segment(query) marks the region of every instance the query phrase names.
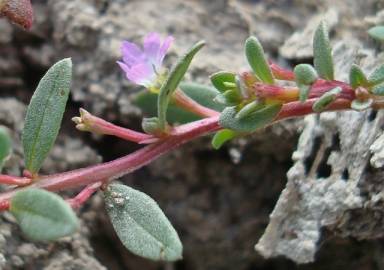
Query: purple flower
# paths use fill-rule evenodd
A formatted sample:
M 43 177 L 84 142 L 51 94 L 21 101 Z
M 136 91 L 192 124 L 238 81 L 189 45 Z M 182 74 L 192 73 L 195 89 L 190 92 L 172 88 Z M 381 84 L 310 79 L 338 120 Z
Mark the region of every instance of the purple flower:
M 121 48 L 123 59 L 117 62 L 126 74 L 127 79 L 137 84 L 147 87 L 151 87 L 156 81 L 157 77 L 162 65 L 163 60 L 173 40 L 173 37 L 169 36 L 165 38 L 163 42 L 162 42 L 158 33 L 149 33 L 144 39 L 144 44 L 143 49 L 139 48 L 136 44 L 127 41 L 123 41 Z

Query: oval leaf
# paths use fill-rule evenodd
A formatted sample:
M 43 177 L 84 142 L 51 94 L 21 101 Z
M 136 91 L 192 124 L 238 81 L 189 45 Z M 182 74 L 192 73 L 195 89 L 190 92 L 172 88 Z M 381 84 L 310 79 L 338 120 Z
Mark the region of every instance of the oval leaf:
M 295 66 L 294 70 L 295 78 L 296 82 L 299 84 L 309 85 L 313 83 L 317 80 L 318 76 L 316 71 L 311 65 L 307 64 L 298 64 L 300 65 Z
M 383 96 L 384 94 L 384 83 L 380 83 L 382 84 L 375 85 L 371 90 L 371 92 L 375 95 Z
M 236 78 L 235 80 L 236 74 L 229 72 L 224 71 L 220 71 L 210 76 L 210 79 L 214 87 L 221 92 L 224 92 L 234 87 L 229 87 L 232 85 L 228 85 L 228 83 L 235 84 L 236 84 Z
M 370 84 L 372 85 L 376 85 L 384 82 L 384 65 L 383 65 L 378 68 L 371 74 L 370 75 L 368 79 Z
M 280 110 L 283 104 L 272 104 L 270 105 L 266 105 L 265 107 L 250 114 L 246 117 L 239 119 L 236 118 L 237 110 L 236 106 L 228 107 L 224 109 L 220 116 L 219 122 L 221 126 L 225 128 L 230 129 L 241 132 L 252 132 L 259 128 L 263 127 L 270 123 L 276 117 Z
M 240 120 L 247 117 L 254 112 L 264 108 L 265 105 L 260 102 L 256 100 L 249 103 L 242 107 L 235 117 L 236 119 Z
M 10 211 L 16 218 L 22 230 L 27 237 L 33 240 L 38 240 L 43 241 L 54 240 L 74 233 L 78 227 L 78 221 L 76 216 L 70 206 L 60 196 L 42 189 L 30 188 L 18 192 L 11 198 L 10 207 Z
M 114 228 L 118 236 L 126 248 L 135 254 L 149 259 L 156 260 L 174 261 L 182 258 L 182 245 L 176 231 L 154 200 L 147 195 L 141 192 L 124 185 L 118 184 L 111 184 L 105 192 L 105 199 L 107 211 Z
M 25 159 L 25 166 L 30 172 L 35 173 L 39 170 L 44 160 L 53 146 L 60 128 L 62 119 L 69 93 L 72 74 L 72 63 L 70 59 L 65 59 L 58 62 L 50 68 L 40 82 L 30 101 L 27 112 L 22 137 Z
M 356 99 L 351 102 L 351 108 L 358 111 L 363 111 L 369 108 L 370 108 L 373 103 L 373 99 L 369 99 L 361 101 Z
M 324 110 L 336 99 L 338 94 L 342 91 L 341 87 L 337 87 L 323 94 L 312 106 L 313 111 L 316 112 L 320 112 Z
M 218 149 L 221 148 L 222 145 L 228 141 L 234 138 L 238 135 L 238 133 L 232 130 L 228 129 L 223 129 L 219 131 L 218 131 L 214 136 L 211 143 L 214 149 Z
M 350 70 L 349 76 L 349 80 L 350 84 L 352 87 L 354 89 L 360 86 L 366 86 L 368 85 L 368 81 L 364 73 L 360 67 L 358 65 L 354 64 L 353 64 Z
M 161 130 L 165 130 L 166 124 L 166 114 L 168 106 L 171 96 L 176 89 L 180 82 L 184 76 L 193 58 L 198 51 L 205 45 L 205 41 L 200 41 L 193 46 L 185 55 L 180 58 L 178 62 L 169 73 L 167 78 L 165 82 L 160 89 L 158 100 L 158 111 L 159 127 Z
M 212 109 L 217 111 L 221 111 L 226 107 L 216 102 L 214 102 L 214 98 L 221 93 L 215 89 L 215 88 L 201 84 L 195 83 L 180 83 L 180 89 L 188 96 L 200 104 L 204 106 Z
M 380 41 L 384 41 L 384 26 L 377 26 L 370 28 L 368 32 L 368 33 L 371 37 Z
M 274 79 L 270 68 L 265 56 L 263 48 L 261 44 L 257 38 L 252 36 L 246 40 L 245 45 L 245 53 L 250 66 L 257 76 L 264 82 L 270 84 L 274 84 Z
M 242 100 L 237 90 L 228 90 L 223 93 L 218 94 L 214 99 L 214 102 L 220 104 L 227 106 L 230 106 L 239 104 Z
M 141 125 L 144 132 L 148 134 L 160 135 L 161 134 L 161 130 L 159 128 L 159 122 L 157 117 L 151 117 L 149 118 L 143 118 Z
M 314 36 L 313 44 L 314 64 L 315 68 L 318 72 L 319 76 L 327 80 L 334 80 L 334 72 L 333 63 L 332 50 L 330 44 L 328 30 L 325 22 L 322 21 L 316 30 Z
M 299 98 L 301 102 L 303 102 L 307 100 L 311 86 L 317 79 L 318 77 L 316 70 L 310 65 L 308 64 L 299 64 L 294 68 L 295 80 L 299 88 Z

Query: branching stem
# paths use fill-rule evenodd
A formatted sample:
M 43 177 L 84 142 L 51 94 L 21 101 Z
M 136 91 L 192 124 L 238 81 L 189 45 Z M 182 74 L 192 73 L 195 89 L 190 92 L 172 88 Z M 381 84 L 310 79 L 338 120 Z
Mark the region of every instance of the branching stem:
M 87 186 L 79 195 L 69 201 L 72 206 L 77 207 L 84 203 L 100 186 L 105 179 L 112 180 L 132 172 L 146 165 L 159 157 L 183 144 L 196 138 L 221 129 L 219 122 L 219 113 L 198 104 L 179 92 L 176 92 L 176 100 L 184 107 L 201 115 L 205 115 L 207 118 L 173 128 L 167 137 L 159 138 L 142 133 L 131 133 L 140 138 L 137 142 L 150 144 L 130 154 L 112 161 L 58 174 L 40 176 L 31 184 L 26 187 L 30 187 L 41 188 L 51 191 L 58 191 Z M 355 97 L 354 90 L 348 85 L 344 83 L 336 81 L 326 81 L 320 80 L 313 85 L 309 99 L 305 102 L 295 101 L 289 102 L 284 104 L 280 112 L 271 124 L 281 120 L 296 117 L 307 115 L 313 113 L 312 106 L 322 94 L 337 86 L 341 86 L 343 90 L 339 97 L 326 108 L 325 111 L 349 110 L 351 102 Z M 20 187 L 0 194 L 0 210 L 5 210 L 9 208 L 9 200 L 15 192 L 25 187 Z M 0 175 L 0 181 L 6 182 L 29 181 L 31 179 L 4 175 Z M 101 119 L 97 121 L 112 130 L 126 132 L 123 128 L 117 127 Z M 118 132 L 112 132 L 114 136 L 123 137 L 125 136 L 118 136 Z M 382 107 L 384 104 L 374 104 L 377 107 Z

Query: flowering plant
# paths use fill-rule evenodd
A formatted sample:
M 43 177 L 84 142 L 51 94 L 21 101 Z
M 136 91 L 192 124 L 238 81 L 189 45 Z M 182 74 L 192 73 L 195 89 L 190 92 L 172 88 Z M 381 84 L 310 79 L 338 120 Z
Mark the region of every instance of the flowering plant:
M 351 66 L 349 82 L 334 80 L 333 58 L 326 25 L 321 23 L 314 34 L 314 65 L 300 64 L 289 70 L 267 61 L 262 45 L 256 37 L 250 36 L 245 43 L 245 55 L 251 69 L 245 72 L 220 71 L 210 76 L 212 86 L 181 82 L 194 57 L 205 45 L 204 41 L 197 42 L 168 70 L 163 67 L 163 60 L 173 40 L 172 36 L 162 39 L 158 33 L 148 34 L 144 39 L 143 48 L 126 40 L 121 44 L 122 60 L 117 62 L 130 82 L 143 86 L 156 96 L 156 114 L 142 121 L 142 132 L 115 125 L 80 108 L 80 116 L 72 118 L 79 130 L 116 137 L 145 146 L 134 152 L 112 161 L 53 175 L 43 175 L 38 172 L 54 143 L 58 133 L 70 90 L 72 74 L 72 63 L 70 59 L 61 60 L 50 68 L 40 82 L 28 106 L 22 137 L 25 161 L 25 170 L 22 176 L 0 175 L 0 183 L 13 187 L 0 194 L 0 210 L 9 210 L 16 218 L 26 236 L 34 240 L 47 241 L 70 235 L 78 229 L 78 222 L 72 208 L 78 208 L 99 190 L 104 194 L 106 209 L 117 234 L 125 246 L 134 253 L 149 259 L 173 261 L 182 258 L 182 244 L 176 231 L 154 200 L 145 194 L 125 185 L 112 183 L 115 179 L 139 169 L 164 154 L 189 141 L 201 136 L 213 133 L 212 146 L 217 149 L 230 140 L 253 133 L 257 130 L 282 120 L 326 111 L 379 109 L 383 107 L 384 83 L 384 64 L 368 76 L 356 65 Z M 169 117 L 169 106 L 177 106 L 199 118 L 180 125 L 173 124 Z M 5 130 L 0 129 L 0 166 L 5 162 L 10 153 L 10 140 Z M 10 0 L 0 0 L 0 12 L 27 27 L 24 16 L 22 21 L 9 13 Z M 64 199 L 54 192 L 73 188 L 84 187 L 75 198 Z

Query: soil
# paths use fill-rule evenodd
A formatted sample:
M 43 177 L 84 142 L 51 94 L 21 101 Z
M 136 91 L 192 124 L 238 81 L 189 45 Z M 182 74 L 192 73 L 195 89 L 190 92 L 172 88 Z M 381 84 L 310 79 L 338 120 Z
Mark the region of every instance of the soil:
M 320 19 L 325 17 L 332 29 L 331 39 L 340 52 L 347 52 L 335 41 L 340 40 L 346 46 L 357 46 L 366 53 L 364 57 L 368 71 L 370 61 L 383 62 L 384 56 L 378 54 L 383 46 L 369 38 L 366 33 L 367 29 L 376 24 L 384 23 L 383 2 L 379 0 L 319 1 L 289 0 L 241 1 L 219 0 L 215 1 L 139 0 L 34 0 L 35 18 L 34 28 L 27 32 L 0 19 L 0 124 L 8 127 L 12 132 L 14 143 L 14 153 L 3 172 L 19 175 L 23 168 L 20 138 L 26 106 L 39 80 L 47 69 L 58 59 L 72 57 L 74 64 L 74 75 L 70 98 L 59 138 L 43 169 L 43 173 L 59 172 L 114 159 L 137 149 L 136 145 L 108 137 L 93 136 L 77 131 L 70 119 L 77 114 L 80 107 L 117 124 L 139 129 L 142 115 L 140 109 L 132 103 L 140 88 L 129 83 L 115 63 L 121 57 L 119 47 L 123 39 L 140 42 L 145 34 L 152 31 L 174 35 L 175 41 L 166 60 L 168 66 L 194 42 L 204 38 L 208 44 L 195 59 L 185 80 L 209 83 L 209 75 L 220 70 L 238 71 L 247 67 L 243 51 L 244 40 L 251 34 L 257 35 L 262 42 L 266 52 L 273 60 L 289 68 L 297 62 L 312 62 L 311 37 L 314 27 Z M 366 207 L 353 205 L 342 208 L 331 222 L 315 228 L 319 235 L 312 250 L 318 253 L 299 266 L 300 259 L 288 255 L 296 250 L 272 252 L 270 258 L 262 257 L 255 249 L 255 245 L 263 235 L 270 221 L 270 216 L 287 182 L 293 181 L 292 170 L 286 175 L 291 167 L 297 168 L 302 159 L 292 154 L 295 150 L 305 158 L 314 159 L 321 145 L 313 144 L 313 138 L 302 139 L 305 134 L 319 130 L 326 142 L 342 124 L 334 120 L 331 128 L 325 117 L 321 119 L 284 121 L 260 131 L 245 139 L 237 140 L 216 151 L 211 148 L 209 138 L 198 139 L 159 159 L 143 169 L 119 179 L 124 183 L 147 193 L 157 201 L 177 230 L 184 245 L 183 261 L 172 263 L 154 263 L 131 254 L 122 246 L 107 219 L 101 194 L 95 195 L 78 213 L 81 220 L 81 230 L 73 236 L 51 243 L 34 243 L 25 239 L 9 213 L 2 213 L 0 227 L 0 269 L 116 270 L 165 269 L 190 270 L 219 269 L 255 270 L 260 269 L 383 269 L 383 222 L 373 222 L 370 213 L 383 214 L 379 204 L 373 204 L 369 194 L 380 187 L 381 143 L 376 141 L 374 168 L 367 167 L 371 154 L 358 160 L 363 181 L 351 168 L 348 177 L 355 180 L 358 191 L 364 190 Z M 380 112 L 376 117 L 371 141 L 363 147 L 367 150 L 382 133 Z M 350 59 L 350 55 L 338 53 L 336 59 L 340 77 L 345 78 L 347 74 L 345 59 Z M 318 174 L 312 179 L 307 173 L 302 179 L 310 181 L 323 177 L 327 166 L 313 168 Z M 342 147 L 339 159 L 347 159 L 351 151 Z M 341 177 L 338 171 L 332 171 L 327 177 Z M 339 131 L 342 143 L 349 136 Z M 295 235 L 284 232 L 284 237 L 295 239 Z M 361 121 L 365 123 L 370 120 L 368 112 Z M 286 224 L 294 224 L 292 216 L 288 216 Z M 342 217 L 343 223 L 335 225 Z

